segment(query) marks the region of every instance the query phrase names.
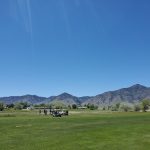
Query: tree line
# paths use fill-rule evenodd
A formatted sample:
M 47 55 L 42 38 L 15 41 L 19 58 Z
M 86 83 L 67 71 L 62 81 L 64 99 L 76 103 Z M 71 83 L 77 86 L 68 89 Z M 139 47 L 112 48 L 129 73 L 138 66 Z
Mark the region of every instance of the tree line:
M 102 110 L 117 111 L 126 111 L 124 112 L 133 111 L 141 111 L 146 112 L 150 107 L 150 101 L 149 99 L 145 99 L 140 102 L 136 103 L 132 104 L 134 103 L 122 102 L 118 102 L 111 105 L 104 106 L 103 105 Z M 27 109 L 29 107 L 33 106 L 35 108 L 41 108 L 39 107 L 48 108 L 53 108 L 60 109 L 64 108 L 71 109 L 77 109 L 79 108 L 78 105 L 74 104 L 66 106 L 67 105 L 58 104 L 60 105 L 56 104 L 58 105 L 52 104 L 46 104 L 42 103 L 44 104 L 33 105 L 27 102 L 18 102 L 14 104 L 13 103 L 11 104 L 4 104 L 4 103 L 0 101 L 0 111 L 3 111 L 5 109 L 11 109 L 18 110 Z M 99 108 L 97 105 L 91 104 L 86 104 L 85 103 L 84 108 L 92 110 L 95 110 Z M 81 106 L 80 108 L 82 108 Z

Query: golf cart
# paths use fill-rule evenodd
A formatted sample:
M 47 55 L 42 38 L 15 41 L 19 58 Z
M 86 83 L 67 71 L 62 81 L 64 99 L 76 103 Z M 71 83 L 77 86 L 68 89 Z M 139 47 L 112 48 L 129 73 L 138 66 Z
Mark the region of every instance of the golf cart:
M 53 111 L 52 114 L 53 117 L 61 117 L 61 113 L 60 115 L 59 111 Z

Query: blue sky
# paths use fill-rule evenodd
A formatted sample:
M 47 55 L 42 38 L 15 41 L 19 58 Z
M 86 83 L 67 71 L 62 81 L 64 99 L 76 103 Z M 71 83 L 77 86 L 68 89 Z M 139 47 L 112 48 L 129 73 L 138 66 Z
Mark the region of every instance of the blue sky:
M 137 83 L 150 86 L 150 72 L 149 68 L 150 64 L 150 0 L 139 0 L 70 0 L 0 0 L 0 96 L 20 95 L 29 94 L 35 94 L 41 96 L 48 96 L 55 95 L 66 92 L 79 96 L 88 95 L 95 95 L 110 90 L 115 90 L 123 87 L 127 87 Z

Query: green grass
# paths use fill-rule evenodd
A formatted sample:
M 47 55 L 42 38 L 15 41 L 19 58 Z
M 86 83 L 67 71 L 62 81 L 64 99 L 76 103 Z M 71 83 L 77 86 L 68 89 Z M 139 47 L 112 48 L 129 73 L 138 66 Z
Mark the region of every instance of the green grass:
M 40 116 L 33 112 L 14 112 L 0 113 L 0 150 L 146 150 L 150 149 L 150 113 L 113 113 L 104 113 L 93 111 L 84 113 L 80 112 L 80 113 L 71 114 L 70 116 L 66 117 L 57 118 L 53 118 L 50 116 Z

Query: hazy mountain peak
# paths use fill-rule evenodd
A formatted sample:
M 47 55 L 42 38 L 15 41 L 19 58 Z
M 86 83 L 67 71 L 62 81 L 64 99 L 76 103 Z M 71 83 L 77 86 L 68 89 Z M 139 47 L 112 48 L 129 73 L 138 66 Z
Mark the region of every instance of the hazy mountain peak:
M 65 92 L 59 95 L 57 96 L 62 97 L 74 97 L 70 94 Z
M 147 88 L 147 87 L 140 84 L 136 84 L 132 86 L 129 88 L 134 88 L 138 89 Z
M 57 101 L 57 102 L 59 101 L 67 105 L 74 104 L 85 104 L 92 103 L 96 105 L 110 105 L 114 103 L 115 102 L 127 101 L 132 103 L 133 102 L 142 100 L 146 98 L 146 99 L 150 99 L 150 88 L 147 87 L 139 84 L 136 84 L 127 88 L 123 88 L 118 90 L 106 92 L 98 95 L 89 97 L 90 96 L 78 97 L 77 97 L 65 92 L 57 96 L 52 96 L 48 98 L 44 97 L 40 97 L 35 95 L 29 95 L 19 96 L 1 97 L 0 100 L 6 103 L 14 103 L 20 101 L 24 101 L 29 102 L 34 104 L 41 103 L 47 103 Z

